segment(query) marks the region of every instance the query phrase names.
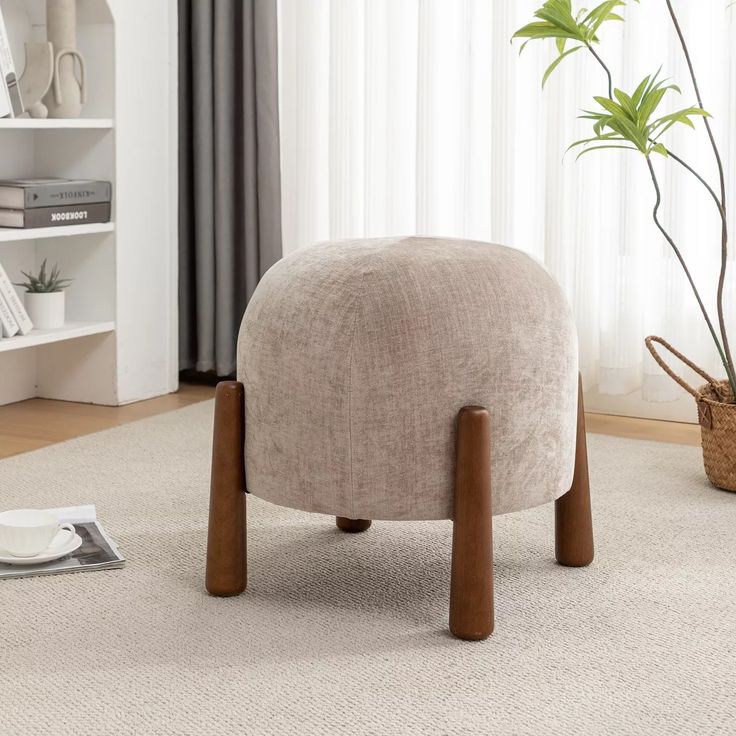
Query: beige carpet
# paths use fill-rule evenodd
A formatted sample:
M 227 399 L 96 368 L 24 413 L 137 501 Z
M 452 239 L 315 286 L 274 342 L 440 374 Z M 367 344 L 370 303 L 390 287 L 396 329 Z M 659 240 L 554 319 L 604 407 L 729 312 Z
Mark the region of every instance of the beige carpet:
M 590 453 L 597 549 L 597 561 L 588 569 L 562 569 L 553 563 L 552 507 L 495 519 L 497 633 L 485 643 L 462 643 L 446 635 L 451 526 L 449 522 L 376 523 L 368 533 L 352 537 L 335 531 L 331 518 L 289 511 L 253 499 L 249 503 L 250 580 L 248 593 L 236 599 L 211 599 L 202 591 L 212 404 L 206 403 L 0 462 L 0 507 L 62 505 L 96 501 L 101 518 L 130 560 L 125 570 L 0 582 L 0 732 L 1 736 L 203 734 L 303 735 L 308 734 L 732 734 L 736 726 L 736 496 L 712 489 L 702 477 L 698 449 L 590 436 Z

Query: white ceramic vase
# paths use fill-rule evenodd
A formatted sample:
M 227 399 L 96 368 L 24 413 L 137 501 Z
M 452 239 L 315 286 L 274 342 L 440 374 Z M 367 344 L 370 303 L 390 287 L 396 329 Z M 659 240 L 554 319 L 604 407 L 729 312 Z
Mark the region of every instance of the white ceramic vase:
M 65 319 L 65 291 L 47 293 L 39 293 L 25 292 L 24 299 L 26 309 L 35 329 L 57 329 L 63 327 Z
M 76 0 L 46 0 L 47 28 L 48 41 L 53 45 L 54 74 L 51 87 L 43 98 L 43 103 L 48 110 L 48 116 L 52 118 L 76 118 L 80 116 L 86 93 L 86 72 L 84 59 L 77 49 L 76 26 Z

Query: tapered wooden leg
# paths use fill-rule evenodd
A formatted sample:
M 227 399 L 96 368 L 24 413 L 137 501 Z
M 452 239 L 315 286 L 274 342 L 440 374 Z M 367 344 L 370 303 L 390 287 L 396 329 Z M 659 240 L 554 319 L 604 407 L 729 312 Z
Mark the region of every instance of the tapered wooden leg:
M 344 532 L 351 533 L 359 533 L 367 530 L 371 525 L 371 520 L 357 519 L 352 519 L 345 517 L 338 517 L 336 519 L 336 524 L 338 528 Z
M 555 543 L 556 559 L 561 565 L 578 567 L 590 564 L 594 557 L 594 548 L 589 483 L 582 380 L 579 376 L 578 389 L 577 438 L 573 481 L 570 490 L 555 502 Z
M 236 381 L 225 381 L 216 386 L 209 520 L 206 571 L 206 590 L 214 596 L 233 596 L 245 591 L 247 583 L 244 454 L 245 421 L 244 412 L 244 385 Z
M 468 406 L 459 411 L 457 423 L 455 486 L 450 600 L 450 631 L 458 638 L 469 640 L 483 640 L 492 633 L 494 626 L 492 524 L 490 461 L 490 416 L 485 408 Z

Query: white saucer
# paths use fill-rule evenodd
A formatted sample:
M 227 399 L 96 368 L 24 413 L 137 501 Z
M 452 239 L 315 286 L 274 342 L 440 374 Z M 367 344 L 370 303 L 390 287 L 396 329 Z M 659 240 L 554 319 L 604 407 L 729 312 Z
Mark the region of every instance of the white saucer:
M 16 565 L 32 565 L 44 563 L 57 560 L 75 551 L 82 545 L 83 540 L 77 533 L 70 540 L 60 546 L 54 546 L 54 540 L 47 548 L 37 555 L 30 557 L 20 557 L 12 556 L 7 553 L 0 550 L 0 563 Z

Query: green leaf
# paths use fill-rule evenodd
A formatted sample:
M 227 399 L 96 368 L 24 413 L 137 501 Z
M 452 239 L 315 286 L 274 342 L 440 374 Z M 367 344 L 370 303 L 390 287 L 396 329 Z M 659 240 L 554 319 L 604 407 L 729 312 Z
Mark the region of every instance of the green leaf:
M 572 47 L 558 56 L 549 66 L 545 72 L 542 79 L 542 89 L 545 85 L 550 76 L 566 57 L 586 47 L 582 45 L 580 46 Z
M 58 264 L 55 264 L 47 275 L 47 259 L 44 259 L 37 277 L 22 271 L 21 273 L 28 281 L 15 284 L 24 288 L 29 292 L 34 293 L 49 293 L 61 291 L 72 283 L 72 279 L 62 279 Z
M 620 145 L 603 145 L 599 146 L 595 146 L 586 148 L 577 155 L 576 160 L 577 160 L 582 156 L 593 151 L 608 149 L 617 149 L 638 151 L 640 150 L 632 146 Z
M 631 99 L 635 107 L 639 107 L 645 91 L 648 85 L 651 78 L 650 76 L 646 76 L 642 81 L 636 89 L 632 95 Z
M 624 112 L 629 116 L 632 121 L 636 121 L 638 115 L 636 107 L 633 103 L 632 98 L 627 95 L 626 93 L 619 89 L 614 89 L 614 94 Z
M 693 107 L 683 109 L 664 116 L 654 121 L 648 126 L 649 130 L 649 137 L 658 137 L 668 130 L 674 125 L 679 123 L 684 124 L 691 128 L 695 127 L 690 117 L 710 117 L 709 113 L 701 108 L 693 106 Z
M 612 132 L 604 135 L 587 138 L 576 141 L 568 146 L 567 151 L 575 147 L 582 145 L 587 145 L 588 143 L 595 142 L 615 140 L 621 140 L 620 136 L 616 133 Z
M 596 7 L 586 16 L 583 22 L 594 33 L 605 22 L 609 20 L 624 20 L 621 16 L 612 12 L 615 8 L 626 5 L 622 0 L 607 0 Z
M 545 21 L 558 28 L 566 31 L 574 36 L 580 36 L 580 29 L 573 16 L 569 13 L 554 7 L 551 3 L 547 3 L 542 8 L 535 13 L 535 16 L 544 21 Z
M 560 28 L 548 23 L 531 23 L 518 30 L 511 38 L 546 39 L 553 38 L 578 39 L 578 34 L 572 33 L 564 28 Z
M 600 96 L 594 96 L 594 100 L 605 109 L 612 115 L 620 115 L 624 113 L 623 109 L 620 105 L 606 97 Z

